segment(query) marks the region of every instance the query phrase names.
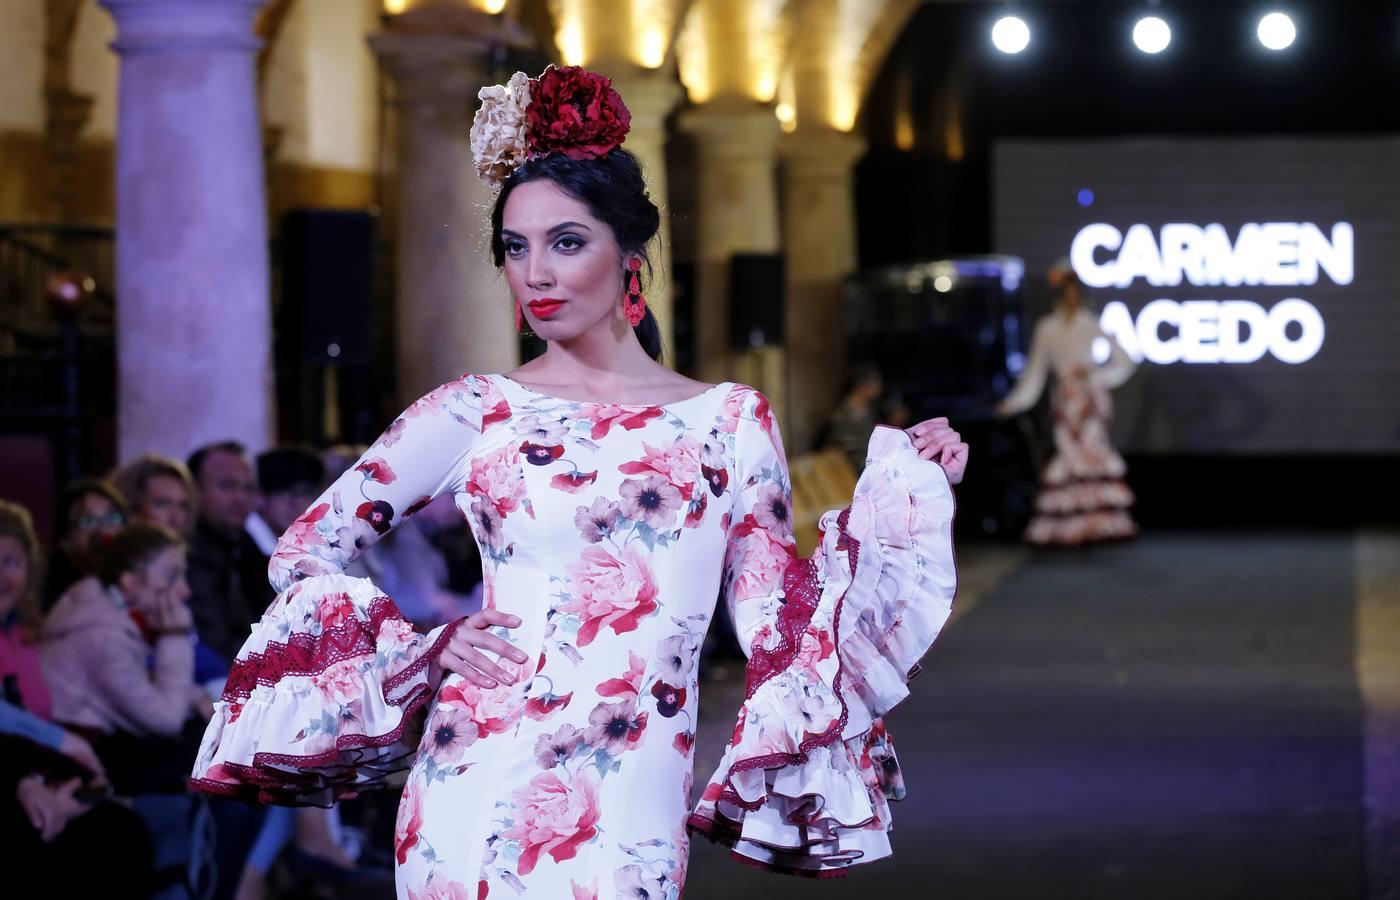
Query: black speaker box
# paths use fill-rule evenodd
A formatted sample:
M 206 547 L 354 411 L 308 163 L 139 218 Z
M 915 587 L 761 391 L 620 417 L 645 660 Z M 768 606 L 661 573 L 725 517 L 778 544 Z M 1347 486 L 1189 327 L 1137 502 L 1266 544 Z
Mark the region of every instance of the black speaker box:
M 303 209 L 286 212 L 281 221 L 282 314 L 279 318 L 297 362 L 326 365 L 361 365 L 370 360 L 374 247 L 376 218 L 369 212 L 349 210 Z
M 729 305 L 730 341 L 732 349 L 741 350 L 753 347 L 781 343 L 783 338 L 784 276 L 783 257 L 779 254 L 736 254 L 730 258 Z

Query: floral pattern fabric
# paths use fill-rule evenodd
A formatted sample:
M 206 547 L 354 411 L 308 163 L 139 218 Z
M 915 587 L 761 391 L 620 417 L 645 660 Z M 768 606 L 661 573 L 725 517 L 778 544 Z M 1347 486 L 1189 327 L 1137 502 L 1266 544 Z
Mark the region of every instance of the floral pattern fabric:
M 795 621 L 787 595 L 813 564 L 794 560 L 788 475 L 777 425 L 763 395 L 727 382 L 681 402 L 656 406 L 583 403 L 542 395 L 501 376 L 464 376 L 417 401 L 282 537 L 269 569 L 280 594 L 241 652 L 201 749 L 192 785 L 202 790 L 275 802 L 323 802 L 406 776 L 394 840 L 399 897 L 413 900 L 499 896 L 677 898 L 684 884 L 690 828 L 721 840 L 741 816 L 712 798 L 691 814 L 698 655 L 718 598 L 727 602 L 741 640 L 757 661 L 802 673 L 783 680 L 799 692 L 742 715 L 727 762 L 743 763 L 743 716 L 816 732 L 831 724 L 833 703 L 855 710 L 841 719 L 837 768 L 823 783 L 837 804 L 858 793 L 881 814 L 828 817 L 826 840 L 842 829 L 885 832 L 889 824 L 882 797 L 895 796 L 899 771 L 879 715 L 903 695 L 903 681 L 945 619 L 952 594 L 950 545 L 934 562 L 947 576 L 923 613 L 911 609 L 927 592 L 927 577 L 889 565 L 877 548 L 929 527 L 906 501 L 869 500 L 828 523 L 830 541 L 845 540 L 853 516 L 850 545 L 830 551 L 843 585 L 812 596 L 865 596 L 843 628 L 826 613 L 806 617 L 800 651 L 777 658 L 778 636 Z M 475 534 L 484 562 L 484 605 L 520 616 L 521 627 L 493 631 L 530 654 L 528 664 L 501 663 L 515 679 L 487 690 L 452 674 L 430 686 L 427 669 L 458 623 L 421 636 L 369 582 L 340 574 L 362 550 L 441 493 L 450 493 Z M 948 508 L 931 527 L 951 524 L 951 494 L 938 466 L 918 460 L 902 431 L 883 430 L 902 467 L 934 473 Z M 817 854 L 810 867 L 841 869 L 880 843 L 862 836 L 837 852 Z M 871 548 L 869 585 L 854 591 L 856 531 Z M 883 476 L 901 498 L 911 495 L 900 471 L 874 466 L 871 487 Z M 718 773 L 716 783 L 739 785 L 751 809 L 753 778 Z M 770 767 L 770 796 L 784 767 L 811 761 L 803 751 Z M 872 531 L 872 517 L 891 522 L 891 540 Z M 845 666 L 848 698 L 836 670 Z

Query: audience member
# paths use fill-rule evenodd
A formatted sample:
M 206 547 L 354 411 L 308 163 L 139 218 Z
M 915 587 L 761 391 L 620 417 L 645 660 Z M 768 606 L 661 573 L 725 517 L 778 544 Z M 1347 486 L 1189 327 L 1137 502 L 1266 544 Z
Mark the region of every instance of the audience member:
M 72 482 L 61 494 L 55 514 L 56 529 L 54 548 L 43 589 L 43 609 L 50 609 L 61 594 L 77 581 L 95 572 L 96 548 L 104 540 L 108 539 L 125 523 L 125 501 L 112 485 L 99 479 L 87 478 Z

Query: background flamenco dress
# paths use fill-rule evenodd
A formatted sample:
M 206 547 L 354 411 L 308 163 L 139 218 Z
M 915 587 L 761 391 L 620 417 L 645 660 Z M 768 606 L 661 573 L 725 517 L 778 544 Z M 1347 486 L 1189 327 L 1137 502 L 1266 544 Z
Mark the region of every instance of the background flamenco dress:
M 887 800 L 901 794 L 897 764 L 879 716 L 906 695 L 905 680 L 947 618 L 955 586 L 951 542 L 952 494 L 940 466 L 919 459 L 903 431 L 877 429 L 850 509 L 827 514 L 823 550 L 811 561 L 793 561 L 787 467 L 768 401 L 751 388 L 727 383 L 664 407 L 577 403 L 536 393 L 500 376 L 466 376 L 420 399 L 283 537 L 270 568 L 280 594 L 247 641 L 205 738 L 191 781 L 195 789 L 277 803 L 321 803 L 380 784 L 404 784 L 395 845 L 400 898 L 678 896 L 684 881 L 690 829 L 732 845 L 737 853 L 772 868 L 825 875 L 889 854 Z M 483 550 L 486 605 L 520 615 L 522 627 L 498 632 L 531 655 L 513 682 L 488 691 L 451 674 L 433 691 L 427 672 L 455 625 L 418 635 L 370 582 L 340 574 L 360 550 L 439 493 L 452 493 Z M 695 808 L 691 806 L 698 649 L 722 595 L 750 652 L 749 693 L 724 760 Z
M 1129 512 L 1135 498 L 1125 482 L 1126 464 L 1110 442 L 1108 429 L 1113 407 L 1108 391 L 1126 382 L 1136 367 L 1114 340 L 1104 335 L 1093 315 L 1081 308 L 1070 319 L 1058 312 L 1045 316 L 1036 324 L 1029 363 L 1003 406 L 1008 413 L 1022 412 L 1034 405 L 1043 390 L 1048 373 L 1053 372 L 1056 379 L 1052 401 L 1054 454 L 1043 472 L 1035 512 L 1024 536 L 1029 543 L 1070 545 L 1132 537 L 1138 532 Z M 1108 341 L 1111 356 L 1102 366 L 1093 365 L 1092 344 L 1098 337 Z

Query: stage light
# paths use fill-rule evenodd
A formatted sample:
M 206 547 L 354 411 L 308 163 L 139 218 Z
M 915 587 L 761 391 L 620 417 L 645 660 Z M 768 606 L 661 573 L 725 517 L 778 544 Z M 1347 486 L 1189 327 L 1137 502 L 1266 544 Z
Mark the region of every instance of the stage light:
M 1007 16 L 998 20 L 994 25 L 991 32 L 991 38 L 994 45 L 999 51 L 1008 54 L 1015 54 L 1021 52 L 1028 46 L 1030 39 L 1030 31 L 1026 23 L 1020 18 L 1013 16 Z
M 1258 39 L 1265 47 L 1271 50 L 1282 50 L 1292 45 L 1296 37 L 1296 28 L 1290 17 L 1283 13 L 1273 12 L 1262 17 L 1259 22 L 1257 30 Z
M 1147 16 L 1138 20 L 1134 27 L 1132 35 L 1134 43 L 1140 51 L 1150 54 L 1159 53 L 1169 45 L 1171 38 L 1171 30 L 1166 21 L 1155 16 Z

